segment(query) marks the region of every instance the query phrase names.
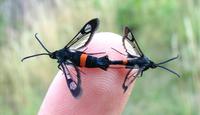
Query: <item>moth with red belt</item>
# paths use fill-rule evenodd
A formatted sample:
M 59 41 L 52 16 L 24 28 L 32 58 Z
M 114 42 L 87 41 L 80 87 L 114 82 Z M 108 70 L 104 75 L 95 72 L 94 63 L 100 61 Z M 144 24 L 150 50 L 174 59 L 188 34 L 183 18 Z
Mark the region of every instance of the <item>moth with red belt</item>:
M 87 46 L 87 45 L 90 41 L 91 40 L 93 35 L 98 27 L 99 23 L 99 20 L 96 18 L 91 20 L 82 27 L 82 28 L 72 40 L 63 48 L 59 50 L 52 52 L 49 51 L 42 43 L 38 38 L 36 33 L 35 36 L 35 37 L 37 40 L 47 53 L 42 53 L 29 56 L 23 58 L 21 61 L 23 61 L 26 59 L 33 57 L 44 55 L 48 55 L 50 58 L 55 59 L 56 59 L 59 65 L 58 64 L 58 68 L 62 70 L 66 79 L 67 85 L 72 95 L 76 98 L 80 97 L 82 91 L 81 86 L 81 84 L 80 71 L 78 67 L 96 68 L 100 68 L 104 70 L 106 70 L 109 66 L 109 60 L 107 55 L 104 56 L 99 58 L 92 56 L 92 55 L 105 53 L 104 52 L 92 53 L 85 53 L 85 51 L 78 51 L 80 50 Z M 74 70 L 76 72 L 71 72 Z M 74 76 L 72 75 L 75 74 Z M 70 67 L 70 71 L 69 69 Z
M 181 76 L 175 72 L 174 71 L 163 66 L 161 66 L 161 65 L 178 58 L 178 56 L 167 60 L 159 63 L 155 63 L 149 59 L 149 58 L 144 55 L 137 42 L 133 34 L 128 27 L 125 27 L 124 34 L 122 41 L 124 47 L 127 54 L 127 55 L 122 53 L 117 50 L 113 48 L 112 49 L 123 55 L 127 56 L 127 59 L 121 60 L 114 60 L 110 61 L 110 64 L 115 65 L 122 65 L 129 69 L 130 69 L 125 77 L 122 87 L 124 89 L 124 93 L 126 91 L 128 87 L 136 78 L 139 74 L 142 76 L 143 72 L 149 69 L 150 68 L 154 69 L 158 67 L 166 70 L 174 74 L 179 77 Z M 133 69 L 138 69 L 138 71 L 135 75 L 135 73 L 131 73 Z

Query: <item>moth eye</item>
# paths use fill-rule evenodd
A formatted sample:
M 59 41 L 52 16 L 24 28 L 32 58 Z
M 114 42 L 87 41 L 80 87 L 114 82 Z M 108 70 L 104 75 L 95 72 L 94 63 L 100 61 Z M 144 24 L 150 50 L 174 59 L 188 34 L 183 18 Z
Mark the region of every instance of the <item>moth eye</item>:
M 90 32 L 92 28 L 90 24 L 87 24 L 84 30 L 85 30 L 86 33 Z

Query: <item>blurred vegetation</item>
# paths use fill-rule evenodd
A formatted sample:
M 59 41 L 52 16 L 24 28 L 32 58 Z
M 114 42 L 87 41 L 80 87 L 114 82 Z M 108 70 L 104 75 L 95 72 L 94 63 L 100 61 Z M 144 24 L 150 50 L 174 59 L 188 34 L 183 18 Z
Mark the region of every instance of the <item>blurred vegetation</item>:
M 50 60 L 45 57 L 40 57 L 39 61 L 34 59 L 22 64 L 19 60 L 25 55 L 43 51 L 34 38 L 34 33 L 38 32 L 40 37 L 51 51 L 58 49 L 65 45 L 76 33 L 83 24 L 92 18 L 96 17 L 100 18 L 101 23 L 98 31 L 107 31 L 122 34 L 122 28 L 126 25 L 132 28 L 137 39 L 142 49 L 146 55 L 156 62 L 169 58 L 178 54 L 181 56 L 181 59 L 167 65 L 181 74 L 182 78 L 178 79 L 173 75 L 165 71 L 155 70 L 145 72 L 142 78 L 138 79 L 133 92 L 130 98 L 123 115 L 158 115 L 162 114 L 173 115 L 199 115 L 200 113 L 200 54 L 200 0 L 162 0 L 158 1 L 154 0 L 149 1 L 145 0 L 126 0 L 122 1 L 118 0 L 96 0 L 84 1 L 78 0 L 74 1 L 66 0 L 29 0 L 25 1 L 21 0 L 0 0 L 0 54 L 1 58 L 0 69 L 0 115 L 36 115 L 38 110 L 49 85 L 57 71 L 56 62 Z

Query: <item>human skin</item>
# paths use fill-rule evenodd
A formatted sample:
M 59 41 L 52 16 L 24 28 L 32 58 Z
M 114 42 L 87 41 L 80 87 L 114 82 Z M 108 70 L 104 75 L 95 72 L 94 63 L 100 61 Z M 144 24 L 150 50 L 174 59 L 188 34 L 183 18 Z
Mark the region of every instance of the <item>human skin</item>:
M 134 81 L 124 94 L 122 87 L 123 82 L 127 72 L 129 70 L 122 67 L 123 68 L 111 68 L 113 67 L 107 69 L 107 71 L 97 68 L 80 68 L 85 74 L 81 74 L 81 78 L 82 82 L 81 86 L 83 91 L 81 97 L 77 99 L 72 96 L 68 88 L 62 71 L 59 71 L 51 84 L 45 97 L 38 113 L 40 115 L 121 115 L 123 111 L 131 92 L 135 82 Z M 126 54 L 123 46 L 122 45 L 122 36 L 115 34 L 107 32 L 100 33 L 95 33 L 91 41 L 87 46 L 86 53 L 106 52 L 105 54 L 93 55 L 99 57 L 103 56 L 108 55 L 109 59 L 114 60 L 125 59 L 126 57 L 110 48 L 114 48 L 123 53 Z

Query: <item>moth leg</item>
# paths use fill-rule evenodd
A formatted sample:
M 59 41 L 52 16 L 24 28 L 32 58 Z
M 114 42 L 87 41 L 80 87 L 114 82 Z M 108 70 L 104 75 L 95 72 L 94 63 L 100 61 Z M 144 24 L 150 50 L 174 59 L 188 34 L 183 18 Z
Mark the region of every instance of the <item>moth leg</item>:
M 127 55 L 121 52 L 116 49 L 111 47 L 111 49 L 112 49 L 122 55 L 127 56 Z
M 86 53 L 89 55 L 96 55 L 101 54 L 105 54 L 107 52 L 97 52 L 95 53 Z
M 62 70 L 61 66 L 60 68 L 61 64 L 60 64 L 57 66 L 59 70 Z
M 85 52 L 88 48 L 87 46 L 82 52 Z

